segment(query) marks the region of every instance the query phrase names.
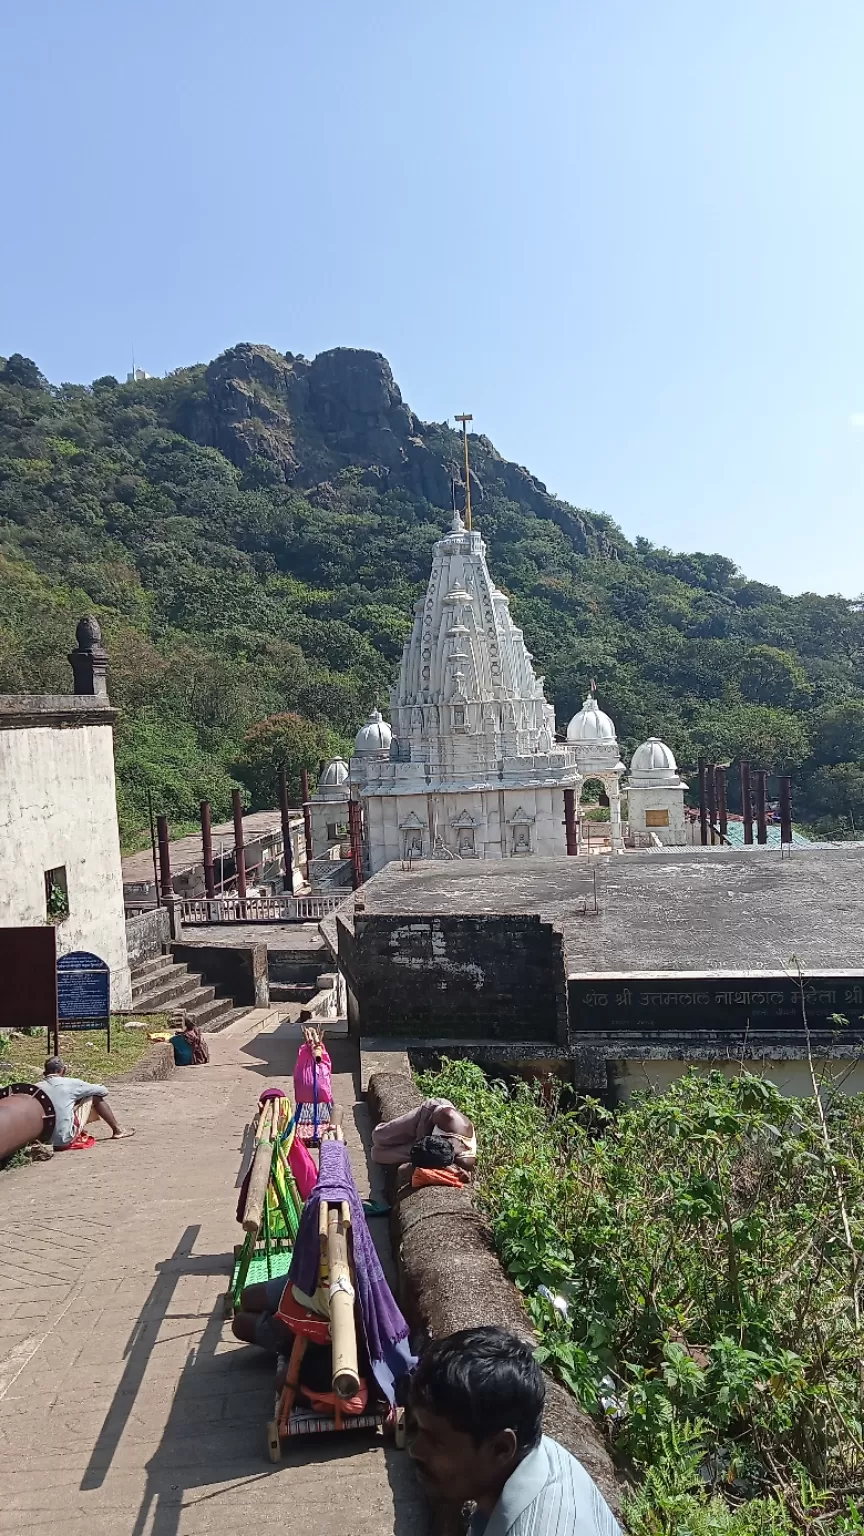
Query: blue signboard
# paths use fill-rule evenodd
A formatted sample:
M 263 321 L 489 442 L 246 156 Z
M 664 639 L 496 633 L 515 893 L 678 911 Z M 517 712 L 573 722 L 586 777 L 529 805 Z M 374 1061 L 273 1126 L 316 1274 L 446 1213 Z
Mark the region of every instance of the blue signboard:
M 94 954 L 83 952 L 76 952 L 60 957 L 57 962 L 57 986 L 58 1020 L 64 1030 L 108 1029 L 110 1051 L 110 972 L 107 964 Z

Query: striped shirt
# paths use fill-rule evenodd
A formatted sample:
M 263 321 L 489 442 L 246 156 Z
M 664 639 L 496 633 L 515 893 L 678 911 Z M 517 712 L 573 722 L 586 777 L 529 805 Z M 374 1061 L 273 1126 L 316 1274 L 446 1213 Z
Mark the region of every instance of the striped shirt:
M 555 1441 L 544 1436 L 540 1443 L 518 1466 L 505 1485 L 490 1517 L 476 1511 L 469 1524 L 469 1536 L 622 1536 L 621 1530 L 597 1487 L 579 1461 Z

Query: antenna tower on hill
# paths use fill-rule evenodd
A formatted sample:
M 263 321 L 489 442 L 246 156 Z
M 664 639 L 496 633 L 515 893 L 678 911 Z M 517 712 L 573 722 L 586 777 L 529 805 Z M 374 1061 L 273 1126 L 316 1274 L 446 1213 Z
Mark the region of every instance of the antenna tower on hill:
M 468 412 L 454 416 L 455 421 L 462 424 L 464 454 L 465 476 L 465 528 L 470 531 L 472 527 L 471 512 L 470 477 L 468 433 L 467 424 L 473 421 L 473 415 Z

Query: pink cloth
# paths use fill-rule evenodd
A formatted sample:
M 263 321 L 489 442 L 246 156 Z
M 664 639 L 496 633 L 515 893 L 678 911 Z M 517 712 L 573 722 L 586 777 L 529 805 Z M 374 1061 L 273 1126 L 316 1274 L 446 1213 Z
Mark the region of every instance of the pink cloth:
M 302 1201 L 306 1202 L 317 1180 L 317 1168 L 311 1156 L 304 1143 L 295 1135 L 290 1149 L 288 1161 Z
M 304 1041 L 299 1050 L 294 1072 L 294 1090 L 295 1100 L 297 1104 L 311 1103 L 316 1096 L 314 1083 L 315 1069 L 314 1053 L 311 1047 Z M 317 1065 L 317 1099 L 319 1103 L 332 1103 L 332 1090 L 331 1059 L 326 1049 L 321 1046 L 321 1058 Z

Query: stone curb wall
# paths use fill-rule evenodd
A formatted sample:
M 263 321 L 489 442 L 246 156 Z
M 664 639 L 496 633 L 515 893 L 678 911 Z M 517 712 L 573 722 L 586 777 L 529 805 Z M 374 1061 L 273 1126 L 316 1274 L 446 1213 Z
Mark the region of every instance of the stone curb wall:
M 399 1266 L 405 1311 L 412 1328 L 422 1329 L 430 1338 L 440 1338 L 465 1328 L 494 1323 L 534 1345 L 536 1337 L 520 1293 L 504 1271 L 494 1251 L 488 1226 L 474 1205 L 470 1190 L 430 1186 L 416 1191 L 411 1188 L 411 1167 L 386 1170 L 385 1181 L 393 1207 L 391 1220 L 394 1252 Z M 593 1421 L 558 1383 L 548 1377 L 544 1431 L 566 1447 L 584 1465 L 617 1515 L 620 1509 L 621 1491 L 611 1459 Z M 373 1073 L 366 1093 L 373 1125 L 402 1115 L 420 1103 L 422 1097 L 410 1077 L 391 1072 Z
M 114 1085 L 122 1085 L 163 1081 L 172 1076 L 176 1070 L 173 1049 L 170 1042 L 153 1042 L 133 1067 L 126 1072 L 108 1080 L 109 1094 Z

